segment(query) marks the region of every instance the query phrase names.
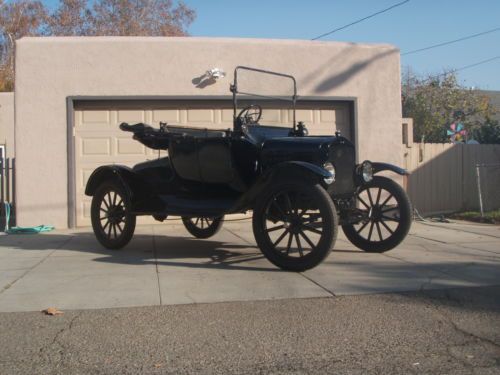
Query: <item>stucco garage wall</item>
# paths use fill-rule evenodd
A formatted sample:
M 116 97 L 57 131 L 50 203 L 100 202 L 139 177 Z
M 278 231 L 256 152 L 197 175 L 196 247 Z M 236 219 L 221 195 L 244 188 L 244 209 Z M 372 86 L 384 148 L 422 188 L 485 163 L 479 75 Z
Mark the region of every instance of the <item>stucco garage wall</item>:
M 14 93 L 10 92 L 2 92 L 0 95 L 0 145 L 6 145 L 6 157 L 11 158 L 15 156 L 14 126 Z
M 384 45 L 358 45 L 350 43 L 241 39 L 183 38 L 135 38 L 125 37 L 71 38 L 24 38 L 17 42 L 16 57 L 16 132 L 18 221 L 20 225 L 53 224 L 59 227 L 66 227 L 68 222 L 67 137 L 67 114 L 66 99 L 71 96 L 213 96 L 229 95 L 228 88 L 235 66 L 244 65 L 292 74 L 297 78 L 300 96 L 356 98 L 356 138 L 360 160 L 369 158 L 401 165 L 401 114 L 400 97 L 399 52 L 395 47 Z M 213 85 L 200 88 L 193 84 L 194 79 L 213 67 L 221 68 L 229 74 L 227 78 Z

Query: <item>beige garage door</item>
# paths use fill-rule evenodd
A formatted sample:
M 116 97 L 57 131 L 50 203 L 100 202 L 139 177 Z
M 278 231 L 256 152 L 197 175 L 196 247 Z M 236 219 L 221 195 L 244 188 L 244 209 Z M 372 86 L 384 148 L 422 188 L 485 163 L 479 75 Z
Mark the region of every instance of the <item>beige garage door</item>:
M 130 134 L 119 130 L 118 125 L 122 122 L 134 123 L 142 122 L 156 126 L 161 122 L 197 127 L 231 128 L 233 114 L 230 103 L 225 102 L 181 103 L 177 102 L 169 104 L 140 103 L 132 104 L 108 104 L 102 103 L 77 105 L 75 112 L 75 130 L 76 222 L 77 226 L 90 226 L 90 197 L 85 196 L 84 192 L 86 183 L 93 170 L 102 165 L 111 164 L 121 164 L 131 166 L 139 162 L 158 158 L 159 152 L 147 148 L 138 142 L 133 140 Z M 314 102 L 305 104 L 299 104 L 297 112 L 297 121 L 305 121 L 311 135 L 332 134 L 338 129 L 347 137 L 351 134 L 348 104 L 342 103 L 338 104 Z M 264 108 L 261 124 L 291 124 L 292 114 L 289 109 Z M 141 218 L 137 223 L 148 223 L 151 219 Z

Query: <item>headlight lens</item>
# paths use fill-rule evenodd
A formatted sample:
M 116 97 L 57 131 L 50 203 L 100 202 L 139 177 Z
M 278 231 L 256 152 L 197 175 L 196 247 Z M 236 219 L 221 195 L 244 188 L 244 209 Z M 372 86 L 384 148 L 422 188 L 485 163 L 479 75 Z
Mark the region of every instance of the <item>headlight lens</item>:
M 366 182 L 370 182 L 373 178 L 373 169 L 372 164 L 368 161 L 364 161 L 361 165 L 360 172 L 362 179 Z
M 324 164 L 323 167 L 330 175 L 330 177 L 324 178 L 325 183 L 330 184 L 334 182 L 335 180 L 335 169 L 332 163 L 328 162 Z

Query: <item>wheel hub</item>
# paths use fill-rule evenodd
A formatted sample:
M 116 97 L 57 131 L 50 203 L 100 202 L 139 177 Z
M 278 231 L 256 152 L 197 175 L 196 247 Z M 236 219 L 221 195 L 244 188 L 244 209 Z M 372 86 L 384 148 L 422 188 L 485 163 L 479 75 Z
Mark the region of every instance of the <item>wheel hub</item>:
M 124 215 L 124 213 L 123 208 L 119 206 L 115 206 L 110 208 L 108 214 L 108 220 L 109 220 L 111 224 L 117 224 L 121 222 Z
M 290 217 L 285 222 L 285 228 L 288 228 L 290 233 L 295 234 L 299 234 L 301 230 L 302 226 L 302 220 L 298 215 L 294 215 Z
M 369 216 L 371 220 L 378 221 L 381 219 L 382 215 L 382 210 L 380 206 L 379 205 L 375 205 L 371 207 L 371 208 Z

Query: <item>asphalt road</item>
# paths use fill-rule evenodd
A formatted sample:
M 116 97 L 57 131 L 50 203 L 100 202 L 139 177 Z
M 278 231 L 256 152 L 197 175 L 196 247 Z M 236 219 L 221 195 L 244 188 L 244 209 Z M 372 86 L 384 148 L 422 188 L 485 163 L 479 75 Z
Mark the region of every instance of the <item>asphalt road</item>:
M 406 293 L 247 302 L 237 302 L 73 311 L 67 311 L 62 316 L 46 316 L 39 312 L 0 313 L 0 374 L 185 374 L 189 373 L 218 374 L 301 373 L 372 374 L 500 374 L 500 287 L 477 288 L 440 290 Z

